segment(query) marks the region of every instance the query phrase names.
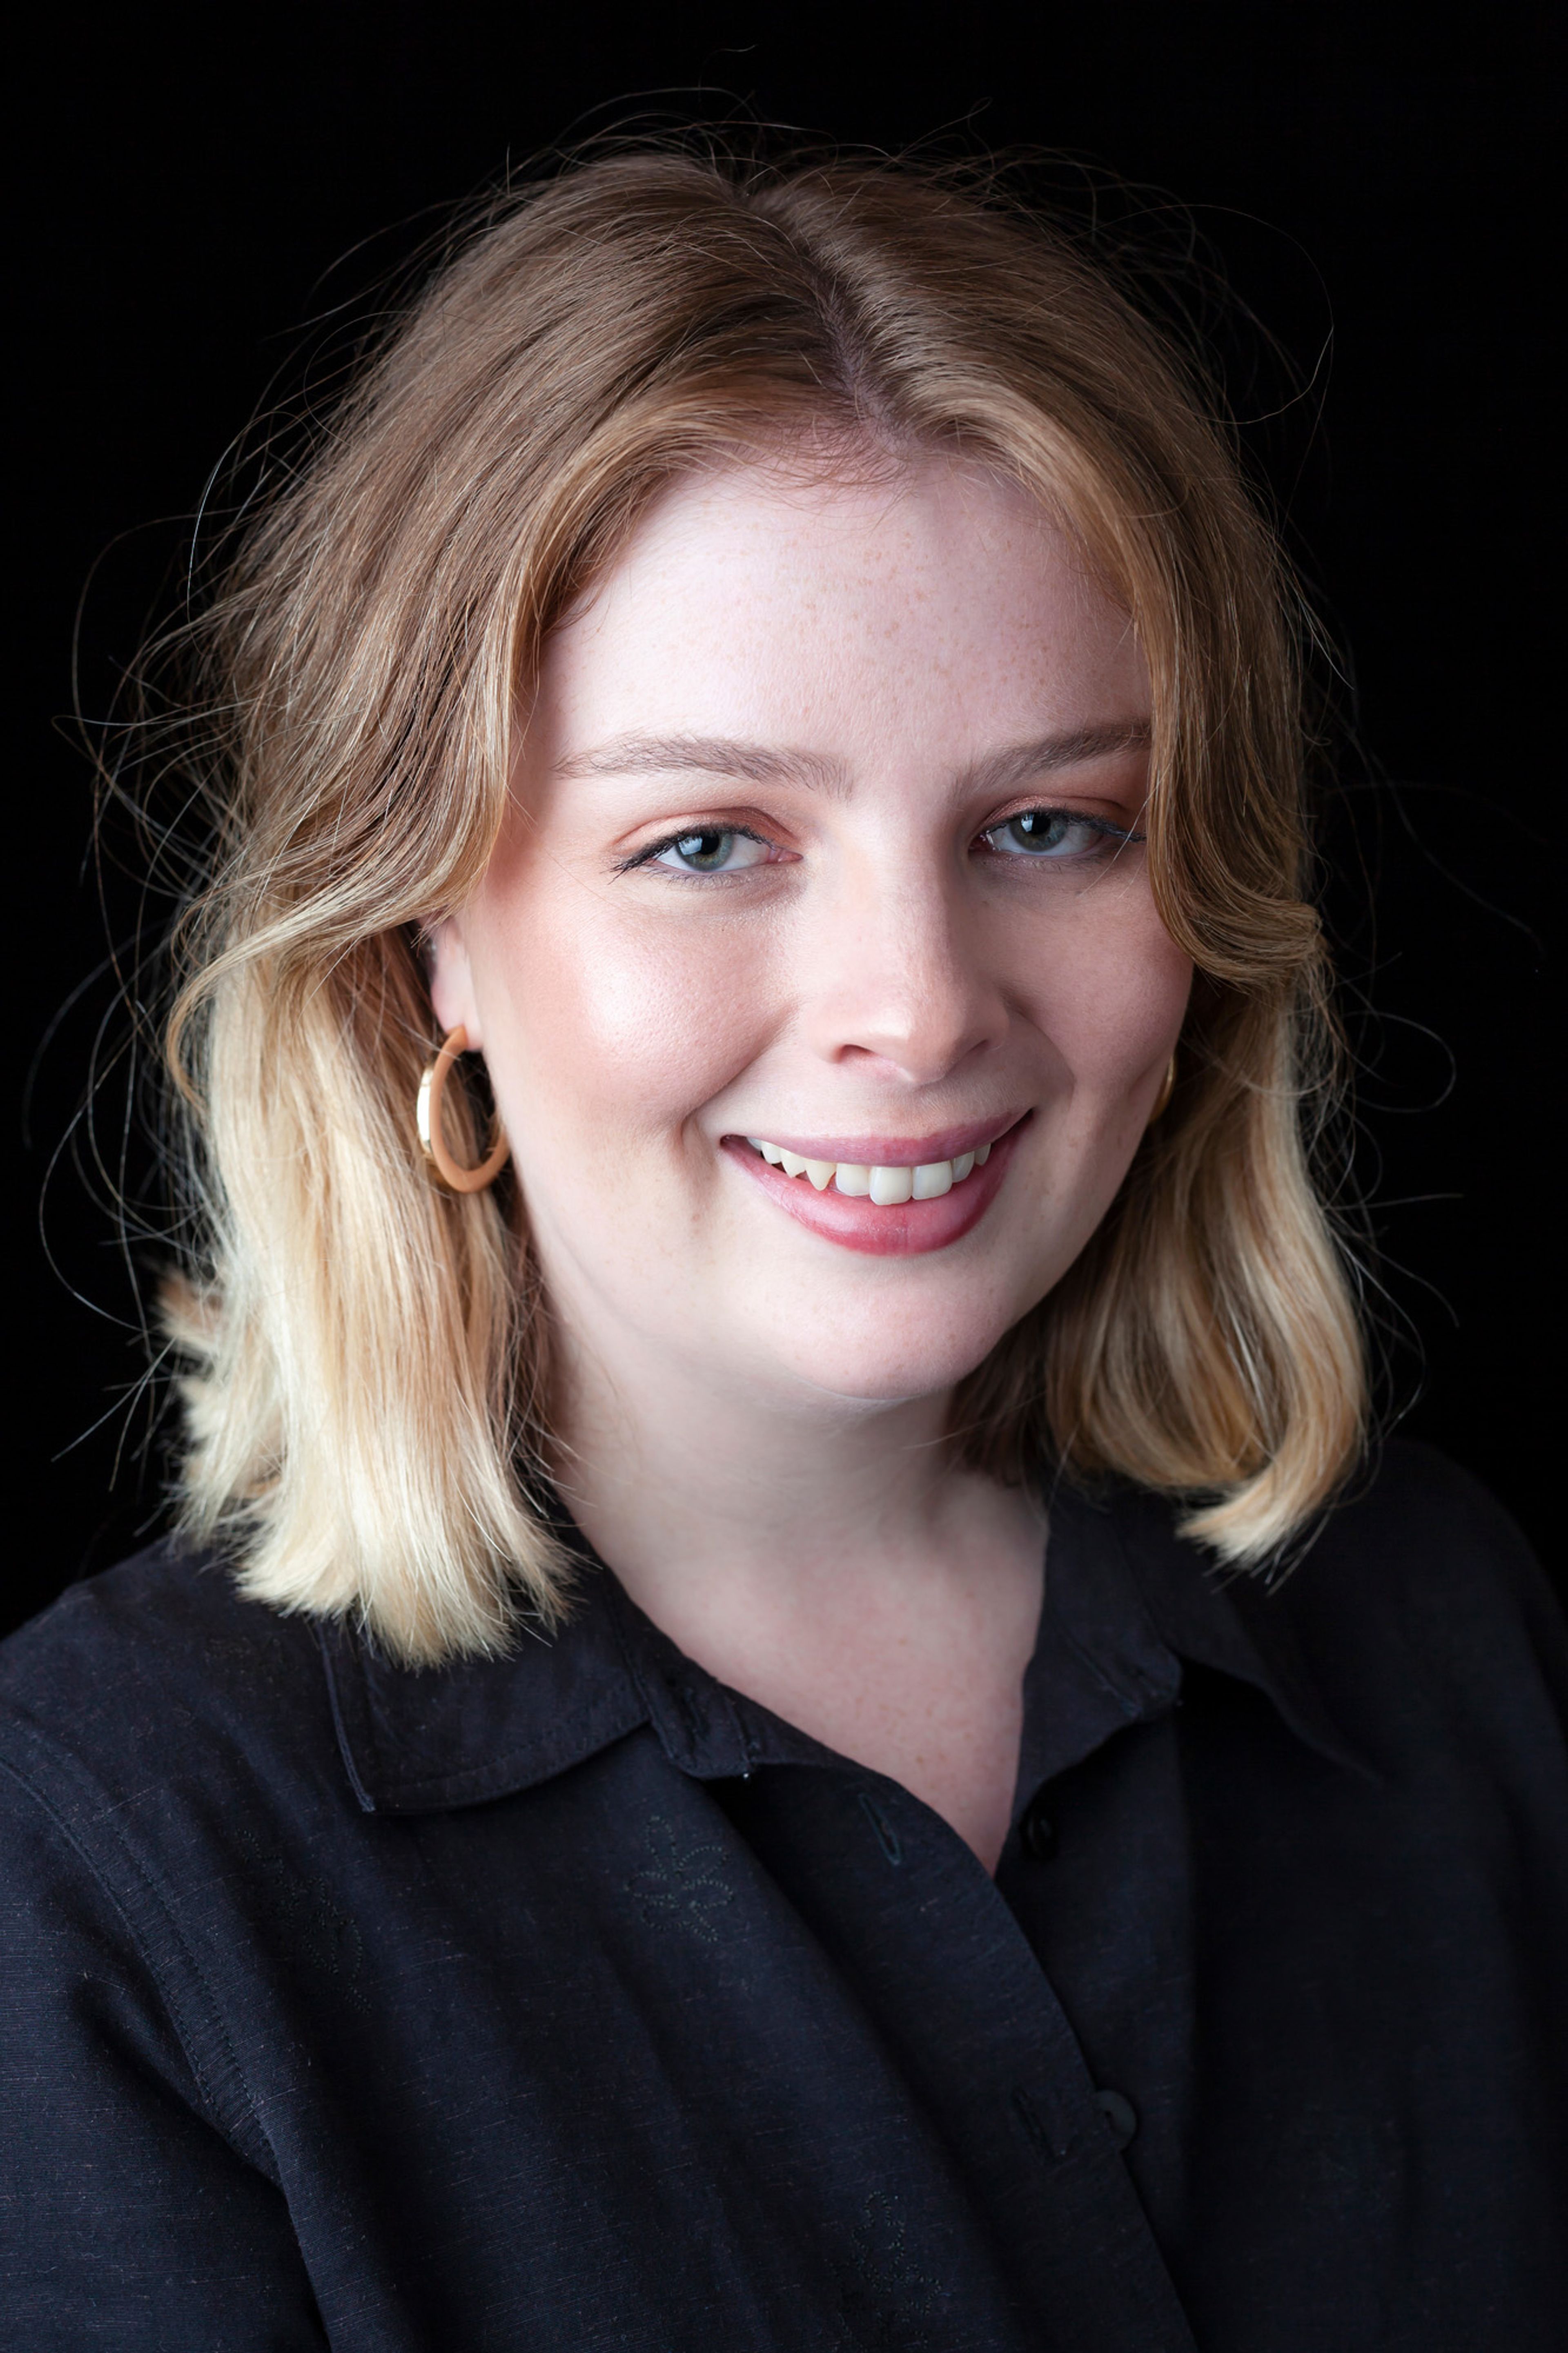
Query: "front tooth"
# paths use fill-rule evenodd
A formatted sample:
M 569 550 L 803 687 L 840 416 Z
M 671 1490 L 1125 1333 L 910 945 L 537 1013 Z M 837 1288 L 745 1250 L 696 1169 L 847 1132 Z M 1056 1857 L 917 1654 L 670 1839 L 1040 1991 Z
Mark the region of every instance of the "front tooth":
M 932 1164 L 920 1165 L 913 1172 L 913 1198 L 917 1201 L 942 1197 L 951 1188 L 954 1179 L 953 1164 L 950 1159 Z
M 780 1162 L 787 1176 L 797 1177 L 805 1171 L 807 1165 L 805 1158 L 786 1149 L 781 1149 Z
M 969 1176 L 975 1164 L 976 1155 L 973 1153 L 966 1153 L 956 1156 L 952 1163 L 952 1177 L 955 1184 L 962 1181 Z
M 992 1148 L 992 1145 L 988 1143 L 978 1149 L 974 1155 L 974 1165 L 984 1166 L 988 1160 Z
M 873 1203 L 881 1206 L 893 1206 L 907 1203 L 912 1197 L 914 1170 L 907 1166 L 874 1166 L 869 1173 L 869 1196 Z
M 867 1166 L 855 1164 L 837 1164 L 835 1177 L 835 1188 L 842 1194 L 863 1197 L 870 1194 L 872 1186 L 872 1171 Z
M 819 1192 L 826 1189 L 833 1178 L 837 1163 L 813 1159 L 805 1162 L 805 1172 L 815 1188 Z

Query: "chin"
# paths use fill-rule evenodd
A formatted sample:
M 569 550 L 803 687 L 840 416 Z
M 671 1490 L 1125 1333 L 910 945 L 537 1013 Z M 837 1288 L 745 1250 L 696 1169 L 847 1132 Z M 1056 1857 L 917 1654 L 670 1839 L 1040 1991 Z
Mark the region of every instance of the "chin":
M 881 1407 L 933 1396 L 952 1388 L 973 1371 L 1034 1302 L 1026 1302 L 1011 1312 L 980 1318 L 966 1317 L 935 1331 L 926 1328 L 889 1334 L 886 1319 L 869 1319 L 866 1326 L 802 1331 L 797 1323 L 779 1349 L 784 1366 L 794 1378 L 817 1392 L 850 1403 Z

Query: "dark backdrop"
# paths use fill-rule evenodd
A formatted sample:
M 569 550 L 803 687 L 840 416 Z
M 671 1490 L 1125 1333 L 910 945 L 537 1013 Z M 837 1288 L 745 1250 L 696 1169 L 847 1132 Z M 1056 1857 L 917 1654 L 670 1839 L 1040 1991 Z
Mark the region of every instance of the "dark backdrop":
M 1026 8 L 689 6 L 633 29 L 524 0 L 502 13 L 417 1 L 101 12 L 66 5 L 34 19 L 37 44 L 13 100 L 12 138 L 33 142 L 26 203 L 14 214 L 10 259 L 23 293 L 26 424 L 11 452 L 24 508 L 11 760 L 13 1090 L 16 1526 L 3 1613 L 13 1621 L 157 1525 L 160 1470 L 128 1393 L 141 1366 L 127 1266 L 67 1152 L 38 1204 L 110 1002 L 99 896 L 87 857 L 90 776 L 59 718 L 70 707 L 73 618 L 90 571 L 79 646 L 83 707 L 101 716 L 151 608 L 165 595 L 208 470 L 275 382 L 294 383 L 304 325 L 412 250 L 442 206 L 548 143 L 635 104 L 721 116 L 733 105 L 852 142 L 1047 146 L 1174 195 L 1310 392 L 1248 431 L 1326 615 L 1352 658 L 1361 736 L 1328 823 L 1350 1016 L 1362 1058 L 1360 1175 L 1373 1198 L 1396 1339 L 1391 1377 L 1408 1426 L 1477 1469 L 1552 1556 L 1556 1354 L 1546 1282 L 1563 1195 L 1548 1139 L 1560 1078 L 1544 1014 L 1560 892 L 1556 587 L 1561 539 L 1547 524 L 1544 327 L 1560 243 L 1545 170 L 1554 68 L 1542 15 L 1523 7 L 1217 6 L 1042 0 Z M 1245 409 L 1280 408 L 1285 373 L 1269 361 L 1233 377 Z M 127 928 L 133 894 L 110 873 L 109 925 Z

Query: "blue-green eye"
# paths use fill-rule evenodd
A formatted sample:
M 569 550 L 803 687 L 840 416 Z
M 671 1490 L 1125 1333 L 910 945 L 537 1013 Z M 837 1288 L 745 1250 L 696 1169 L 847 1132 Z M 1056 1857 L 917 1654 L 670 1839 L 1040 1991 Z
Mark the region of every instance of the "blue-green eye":
M 982 837 L 992 850 L 1003 855 L 1063 859 L 1084 855 L 1135 838 L 1104 822 L 1058 810 L 1037 808 L 1022 811 L 989 830 Z
M 763 862 L 768 855 L 768 844 L 736 829 L 704 828 L 681 835 L 657 849 L 647 862 L 679 873 L 698 875 L 736 871 Z

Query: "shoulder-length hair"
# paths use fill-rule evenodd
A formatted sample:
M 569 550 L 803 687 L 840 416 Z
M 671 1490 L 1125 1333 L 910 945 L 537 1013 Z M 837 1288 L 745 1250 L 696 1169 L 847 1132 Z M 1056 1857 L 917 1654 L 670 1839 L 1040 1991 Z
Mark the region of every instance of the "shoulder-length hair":
M 431 1187 L 415 1134 L 415 1092 L 436 1041 L 423 936 L 474 888 L 493 849 L 542 639 L 607 564 L 663 484 L 788 438 L 961 453 L 1023 486 L 1065 522 L 1134 625 L 1152 677 L 1154 743 L 1146 836 L 1160 914 L 1198 970 L 1170 1108 L 1145 1137 L 1111 1211 L 1070 1272 L 962 1385 L 952 1439 L 963 1460 L 1004 1477 L 1114 1473 L 1182 1499 L 1184 1533 L 1237 1566 L 1276 1560 L 1342 1482 L 1361 1446 L 1365 1386 L 1357 1318 L 1309 1158 L 1333 1061 L 1323 943 L 1306 890 L 1298 612 L 1278 548 L 1247 493 L 1215 405 L 1132 302 L 1062 233 L 938 174 L 837 162 L 765 170 L 654 149 L 586 163 L 506 204 L 441 271 L 351 388 L 308 459 L 256 522 L 203 622 L 205 788 L 217 798 L 217 855 L 180 932 L 181 979 L 168 1035 L 201 1239 L 170 1293 L 170 1323 L 189 1360 L 182 1523 L 232 1547 L 246 1589 L 279 1607 L 358 1614 L 395 1656 L 425 1662 L 506 1641 L 521 1598 L 548 1621 L 566 1590 L 550 1490 L 548 1319 L 516 1176 L 464 1198 Z M 473 1152 L 481 1113 L 453 1086 L 447 1120 Z

